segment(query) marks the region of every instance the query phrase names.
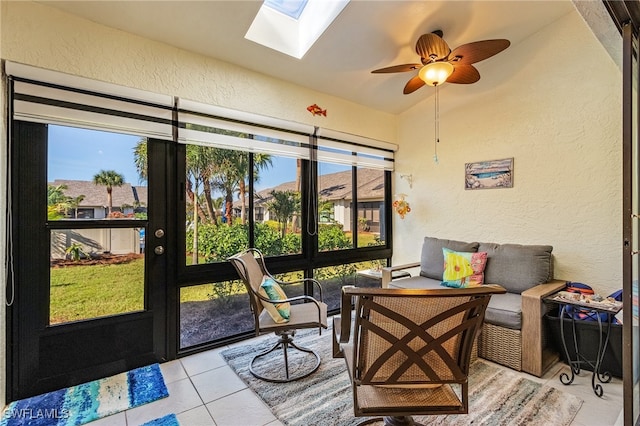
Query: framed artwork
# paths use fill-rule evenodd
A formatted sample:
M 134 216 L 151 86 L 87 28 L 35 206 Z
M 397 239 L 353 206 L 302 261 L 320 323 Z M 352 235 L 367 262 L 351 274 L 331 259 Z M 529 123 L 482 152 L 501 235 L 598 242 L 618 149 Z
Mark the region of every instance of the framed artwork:
M 465 189 L 470 190 L 481 189 L 504 188 L 513 188 L 513 170 L 514 158 L 503 159 L 468 163 L 465 164 Z

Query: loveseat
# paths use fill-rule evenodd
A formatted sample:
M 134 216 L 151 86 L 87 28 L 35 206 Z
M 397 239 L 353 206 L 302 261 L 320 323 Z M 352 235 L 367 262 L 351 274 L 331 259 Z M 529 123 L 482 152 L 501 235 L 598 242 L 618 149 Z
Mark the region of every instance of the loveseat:
M 478 356 L 498 363 L 519 371 L 523 371 L 539 377 L 558 359 L 557 353 L 548 347 L 545 332 L 544 316 L 549 308 L 541 299 L 565 288 L 566 281 L 553 279 L 553 266 L 552 247 L 545 245 L 529 245 L 468 242 L 425 237 L 419 262 L 382 268 L 382 288 L 442 288 L 444 265 L 443 248 L 464 253 L 487 253 L 484 275 L 484 284 L 498 284 L 508 291 L 504 294 L 493 295 L 486 311 L 484 323 L 478 341 Z M 420 268 L 419 275 L 411 277 L 392 280 L 392 271 Z

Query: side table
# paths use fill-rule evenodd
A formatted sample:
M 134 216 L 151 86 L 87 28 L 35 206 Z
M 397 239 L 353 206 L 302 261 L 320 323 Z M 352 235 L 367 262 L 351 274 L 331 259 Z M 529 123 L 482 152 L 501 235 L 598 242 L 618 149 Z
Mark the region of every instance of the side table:
M 603 389 L 601 383 L 607 383 L 611 381 L 612 375 L 607 371 L 601 372 L 601 365 L 609 342 L 609 338 L 611 330 L 611 325 L 613 318 L 622 308 L 622 302 L 606 303 L 592 302 L 588 303 L 582 300 L 574 300 L 562 297 L 559 292 L 542 300 L 560 305 L 559 319 L 560 323 L 560 337 L 567 361 L 569 362 L 571 370 L 571 377 L 566 373 L 560 374 L 560 380 L 564 385 L 568 385 L 572 383 L 576 375 L 580 373 L 582 365 L 588 365 L 593 369 L 592 378 L 592 388 L 595 394 L 599 397 L 603 396 Z M 576 328 L 576 310 L 588 311 L 594 313 L 597 319 L 599 334 L 598 345 L 595 360 L 588 359 L 579 351 L 578 336 Z M 575 359 L 571 359 L 568 351 L 564 328 L 565 324 L 564 318 L 568 307 L 572 308 L 570 317 L 573 334 L 573 343 L 575 350 Z M 605 314 L 606 318 L 606 330 L 603 326 L 603 321 L 600 314 Z M 600 383 L 595 383 L 597 378 Z
M 366 278 L 377 280 L 381 283 L 382 279 L 382 271 L 374 269 L 367 269 L 365 270 L 360 270 L 356 272 L 356 279 L 358 275 L 359 276 Z M 392 279 L 411 277 L 410 273 L 406 271 L 399 270 L 392 272 Z M 357 281 L 356 284 L 357 287 Z

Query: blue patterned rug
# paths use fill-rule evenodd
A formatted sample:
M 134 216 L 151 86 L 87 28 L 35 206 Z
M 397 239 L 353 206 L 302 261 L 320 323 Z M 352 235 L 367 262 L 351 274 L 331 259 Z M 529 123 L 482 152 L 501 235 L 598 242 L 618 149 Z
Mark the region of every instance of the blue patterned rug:
M 13 402 L 5 409 L 0 420 L 0 426 L 70 426 L 81 425 L 109 415 L 148 403 L 168 396 L 168 391 L 158 364 L 154 364 L 109 377 Z M 166 423 L 155 423 L 162 426 Z
M 170 414 L 160 418 L 152 420 L 143 424 L 142 426 L 180 426 L 180 425 L 175 414 Z

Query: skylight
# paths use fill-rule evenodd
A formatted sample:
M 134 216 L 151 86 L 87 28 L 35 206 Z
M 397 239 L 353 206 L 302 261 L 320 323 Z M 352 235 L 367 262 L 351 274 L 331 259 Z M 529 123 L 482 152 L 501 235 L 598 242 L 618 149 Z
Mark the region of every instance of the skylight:
M 264 0 L 264 6 L 269 7 L 286 15 L 296 20 L 298 20 L 304 9 L 307 4 L 307 0 Z
M 298 59 L 302 58 L 349 2 L 349 0 L 265 0 L 246 34 L 245 38 Z

